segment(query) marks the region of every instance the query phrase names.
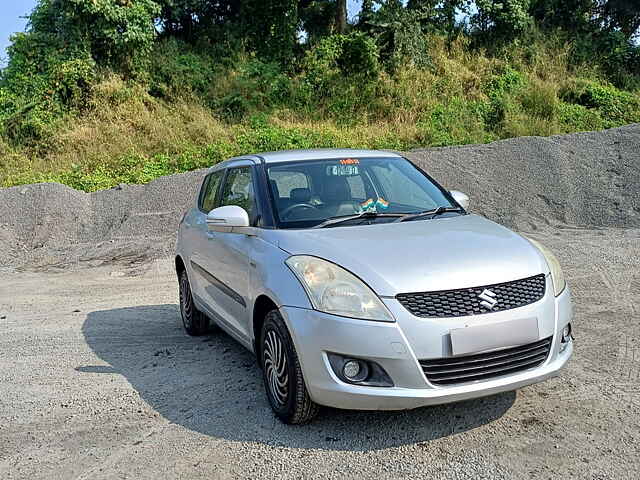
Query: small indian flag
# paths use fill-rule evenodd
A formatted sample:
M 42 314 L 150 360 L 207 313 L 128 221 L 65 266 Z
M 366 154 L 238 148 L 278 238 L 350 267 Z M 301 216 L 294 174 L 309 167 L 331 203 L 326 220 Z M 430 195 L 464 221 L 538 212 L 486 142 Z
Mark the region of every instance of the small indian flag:
M 366 210 L 375 206 L 375 202 L 370 198 L 365 201 L 360 203 L 361 208 L 364 210 Z

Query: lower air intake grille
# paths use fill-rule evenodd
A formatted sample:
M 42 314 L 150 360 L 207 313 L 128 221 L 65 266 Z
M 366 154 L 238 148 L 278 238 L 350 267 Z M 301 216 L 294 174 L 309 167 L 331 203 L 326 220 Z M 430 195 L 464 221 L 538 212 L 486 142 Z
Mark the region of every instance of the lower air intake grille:
M 530 344 L 481 354 L 443 358 L 430 360 L 420 360 L 420 364 L 429 382 L 436 385 L 448 385 L 490 379 L 496 377 L 515 373 L 541 365 L 547 359 L 553 337 L 550 337 Z

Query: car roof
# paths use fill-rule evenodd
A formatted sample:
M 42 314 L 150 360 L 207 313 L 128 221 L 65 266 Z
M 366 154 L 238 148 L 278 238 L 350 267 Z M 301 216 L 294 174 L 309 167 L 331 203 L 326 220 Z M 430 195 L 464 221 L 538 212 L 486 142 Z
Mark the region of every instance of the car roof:
M 388 151 L 348 149 L 301 149 L 299 150 L 287 150 L 272 152 L 266 152 L 238 157 L 233 158 L 227 161 L 228 162 L 246 159 L 250 159 L 262 161 L 266 163 L 275 163 L 293 161 L 318 160 L 344 158 L 365 158 L 369 157 L 378 158 L 401 158 L 400 154 Z

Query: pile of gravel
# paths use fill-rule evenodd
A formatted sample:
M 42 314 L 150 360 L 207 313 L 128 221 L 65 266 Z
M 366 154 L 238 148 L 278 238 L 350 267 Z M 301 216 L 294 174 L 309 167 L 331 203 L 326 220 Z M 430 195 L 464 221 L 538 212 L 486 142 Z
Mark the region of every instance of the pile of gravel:
M 181 217 L 193 202 L 205 171 L 201 170 L 182 174 L 162 177 L 146 185 L 121 185 L 113 189 L 89 193 L 81 192 L 60 184 L 36 184 L 0 189 L 0 267 L 36 269 L 62 268 L 82 264 L 92 266 L 113 262 L 134 264 L 169 255 L 173 250 L 176 230 Z
M 616 129 L 544 138 L 525 137 L 479 145 L 419 150 L 406 154 L 447 188 L 460 190 L 471 195 L 472 210 L 513 228 L 530 231 L 563 225 L 588 227 L 640 227 L 640 123 Z M 134 264 L 172 254 L 177 226 L 182 215 L 192 203 L 205 170 L 159 178 L 146 185 L 123 185 L 110 190 L 87 194 L 59 184 L 38 184 L 0 189 L 0 267 L 39 269 L 119 262 Z
M 550 226 L 566 225 L 590 227 L 640 227 L 640 123 L 616 129 L 551 137 L 524 137 L 495 142 L 490 144 L 420 150 L 406 155 L 448 188 L 460 190 L 470 195 L 472 210 L 513 228 L 529 231 Z

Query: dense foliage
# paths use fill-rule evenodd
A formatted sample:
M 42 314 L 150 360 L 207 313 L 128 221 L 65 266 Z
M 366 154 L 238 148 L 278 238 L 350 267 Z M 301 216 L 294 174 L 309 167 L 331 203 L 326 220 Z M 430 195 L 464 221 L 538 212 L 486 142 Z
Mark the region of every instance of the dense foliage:
M 205 166 L 226 156 L 253 150 L 322 146 L 363 146 L 391 148 L 483 142 L 519 135 L 542 135 L 605 128 L 640 121 L 640 3 L 634 0 L 361 0 L 357 17 L 347 20 L 347 0 L 40 0 L 30 16 L 27 31 L 13 36 L 8 63 L 0 72 L 0 186 L 39 180 L 60 181 L 87 190 L 110 187 L 120 182 L 145 182 L 159 175 Z

